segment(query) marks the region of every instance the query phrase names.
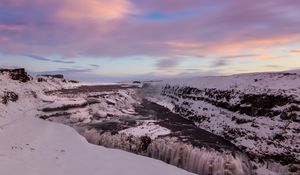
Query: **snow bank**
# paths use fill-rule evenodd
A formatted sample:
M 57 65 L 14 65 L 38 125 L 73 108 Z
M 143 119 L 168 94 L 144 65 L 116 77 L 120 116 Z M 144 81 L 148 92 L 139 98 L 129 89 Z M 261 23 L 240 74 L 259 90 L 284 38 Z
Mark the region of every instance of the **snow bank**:
M 136 174 L 173 174 L 191 174 L 182 170 L 153 159 L 134 155 L 123 151 L 108 149 L 102 147 L 89 144 L 84 138 L 77 134 L 75 130 L 63 125 L 48 122 L 29 117 L 21 122 L 17 122 L 11 127 L 0 130 L 0 138 L 1 142 L 0 147 L 0 170 L 1 174 L 43 175 L 63 175 L 67 174 L 78 175 L 86 174 L 90 175 L 95 174 L 104 174 L 108 175 L 125 174 L 131 175 Z

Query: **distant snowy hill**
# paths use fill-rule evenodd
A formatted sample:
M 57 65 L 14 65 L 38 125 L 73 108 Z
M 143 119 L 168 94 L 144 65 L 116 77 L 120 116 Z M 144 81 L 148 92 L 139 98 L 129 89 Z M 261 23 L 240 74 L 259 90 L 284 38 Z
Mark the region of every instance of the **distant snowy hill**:
M 300 69 L 293 69 L 295 70 L 284 71 L 290 73 L 295 73 L 300 74 Z

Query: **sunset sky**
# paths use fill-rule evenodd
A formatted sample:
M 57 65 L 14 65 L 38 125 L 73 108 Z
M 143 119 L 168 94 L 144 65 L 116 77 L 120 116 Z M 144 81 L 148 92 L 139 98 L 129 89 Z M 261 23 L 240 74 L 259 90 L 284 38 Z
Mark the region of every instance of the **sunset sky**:
M 87 81 L 118 81 L 130 79 L 146 79 L 189 76 L 222 75 L 251 72 L 279 71 L 300 69 L 300 0 L 294 0 L 0 0 L 0 67 L 24 67 L 33 74 L 50 73 L 65 73 L 69 78 Z

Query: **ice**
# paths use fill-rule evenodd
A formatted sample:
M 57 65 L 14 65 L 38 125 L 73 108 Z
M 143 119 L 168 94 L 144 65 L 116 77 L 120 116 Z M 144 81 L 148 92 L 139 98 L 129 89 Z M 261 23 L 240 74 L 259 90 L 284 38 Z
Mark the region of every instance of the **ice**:
M 171 133 L 171 131 L 166 128 L 160 126 L 155 124 L 155 121 L 149 120 L 148 121 L 144 121 L 143 124 L 136 127 L 132 127 L 121 131 L 118 133 L 124 133 L 129 135 L 138 136 L 148 136 L 152 139 L 154 139 L 158 137 L 159 136 L 163 135 L 167 135 Z

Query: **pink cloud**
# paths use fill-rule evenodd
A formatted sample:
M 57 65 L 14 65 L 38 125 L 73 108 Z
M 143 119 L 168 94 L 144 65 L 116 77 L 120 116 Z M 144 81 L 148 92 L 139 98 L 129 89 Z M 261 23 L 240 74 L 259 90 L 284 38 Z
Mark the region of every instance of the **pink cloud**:
M 249 49 L 255 51 L 259 48 L 271 48 L 278 45 L 283 45 L 300 40 L 300 15 L 298 11 L 300 7 L 300 1 L 290 0 L 258 1 L 260 0 L 246 1 L 231 0 L 227 1 L 203 1 L 191 0 L 141 1 L 137 2 L 126 0 L 114 0 L 110 1 L 100 0 L 75 1 L 71 0 L 54 0 L 50 1 L 36 0 L 27 0 L 25 5 L 23 0 L 5 1 L 0 2 L 0 7 L 15 6 L 16 14 L 1 14 L 0 25 L 0 50 L 2 52 L 25 53 L 38 52 L 46 54 L 56 53 L 73 56 L 80 55 L 118 57 L 138 55 L 159 56 L 193 55 L 222 54 L 237 54 Z M 182 19 L 166 21 L 145 21 L 138 17 L 154 10 L 170 13 L 194 8 L 199 8 L 199 13 Z M 220 7 L 211 11 L 206 9 L 208 5 Z M 200 11 L 208 11 L 203 15 Z
M 88 0 L 80 1 L 68 0 L 64 0 L 61 2 L 61 6 L 56 13 L 56 15 L 60 18 L 67 20 L 80 20 L 84 19 L 99 20 L 109 20 L 118 19 L 123 17 L 128 14 L 133 13 L 133 6 L 129 1 L 125 0 L 109 0 L 111 1 L 103 0 Z
M 300 49 L 293 49 L 295 50 L 290 50 L 289 53 L 292 54 L 300 54 Z
M 152 1 L 146 0 L 139 0 L 138 3 L 139 7 L 143 9 L 143 10 L 154 11 L 160 11 L 169 13 L 170 12 L 175 12 L 190 9 L 200 6 L 206 5 L 211 3 L 211 1 L 207 0 L 200 0 L 202 1 L 196 0 L 183 0 L 185 1 L 179 0 L 163 0 L 165 1 L 157 0 L 150 0 Z M 215 2 L 219 3 L 223 1 L 216 0 Z

